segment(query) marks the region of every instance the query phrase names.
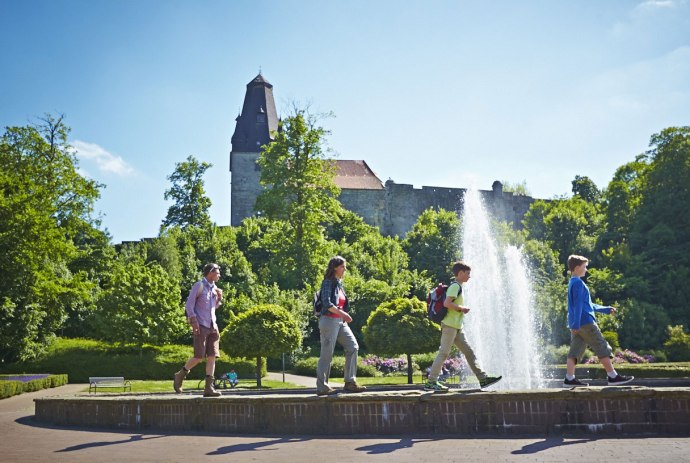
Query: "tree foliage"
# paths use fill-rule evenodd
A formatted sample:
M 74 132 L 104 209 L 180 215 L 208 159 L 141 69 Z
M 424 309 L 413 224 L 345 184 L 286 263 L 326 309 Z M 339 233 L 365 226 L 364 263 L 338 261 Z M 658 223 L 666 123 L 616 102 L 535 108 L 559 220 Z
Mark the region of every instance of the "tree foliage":
M 293 351 L 299 347 L 302 338 L 299 326 L 287 310 L 279 306 L 270 304 L 258 305 L 233 319 L 222 333 L 221 341 L 223 349 L 237 356 L 256 359 L 257 373 L 257 386 L 261 388 L 261 376 L 262 358 L 276 356 Z
M 69 131 L 61 116 L 56 118 L 47 114 L 38 125 L 19 127 L 7 127 L 0 140 L 0 287 L 0 359 L 7 361 L 30 358 L 40 353 L 55 333 L 63 327 L 69 311 L 90 306 L 97 282 L 92 271 L 96 266 L 87 256 L 93 229 L 98 223 L 91 217 L 94 202 L 99 196 L 99 184 L 80 175 L 74 153 L 67 140 Z
M 442 209 L 436 210 L 429 208 L 423 212 L 406 236 L 402 243 L 403 247 L 410 257 L 410 267 L 419 271 L 424 271 L 435 281 L 448 281 L 452 275 L 449 274 L 450 264 L 459 258 L 460 236 L 460 221 L 455 213 Z
M 670 127 L 651 137 L 650 146 L 652 147 L 646 154 L 650 164 L 642 189 L 642 195 L 630 235 L 630 246 L 632 252 L 644 266 L 650 282 L 650 292 L 647 299 L 663 306 L 669 314 L 673 323 L 688 326 L 690 322 L 690 242 L 690 189 L 687 184 L 690 177 L 690 127 Z
M 190 155 L 184 162 L 176 163 L 175 170 L 167 179 L 173 184 L 164 194 L 164 200 L 173 200 L 174 204 L 169 208 L 166 216 L 161 225 L 161 231 L 174 225 L 184 228 L 191 226 L 202 228 L 207 228 L 211 223 L 210 216 L 208 211 L 212 203 L 206 195 L 203 177 L 205 172 L 213 165 L 205 162 L 199 162 L 195 157 Z
M 340 192 L 334 181 L 335 168 L 332 162 L 326 160 L 325 137 L 328 133 L 324 128 L 318 125 L 318 118 L 309 114 L 306 110 L 295 108 L 293 114 L 281 121 L 273 142 L 265 147 L 258 161 L 261 171 L 260 184 L 266 188 L 258 196 L 255 209 L 269 219 L 281 221 L 286 224 L 279 234 L 271 234 L 267 236 L 274 259 L 281 262 L 280 268 L 286 270 L 280 285 L 286 289 L 306 287 L 317 272 L 316 263 L 325 245 L 323 224 L 332 220 L 340 207 L 337 197 Z
M 589 177 L 585 176 L 576 175 L 572 182 L 572 191 L 575 196 L 578 196 L 587 202 L 597 204 L 601 199 L 601 192 L 593 181 Z
M 371 351 L 384 355 L 393 355 L 406 354 L 408 367 L 408 383 L 412 385 L 412 354 L 426 353 L 438 348 L 440 333 L 437 325 L 427 318 L 425 303 L 415 298 L 397 298 L 392 301 L 381 304 L 368 318 L 366 326 L 363 330 L 364 339 Z
M 552 248 L 558 252 L 559 261 L 564 264 L 569 254 L 592 255 L 594 250 L 597 238 L 603 229 L 604 217 L 597 205 L 586 201 L 578 196 L 568 199 L 558 199 L 550 201 L 537 200 L 532 205 L 523 220 L 523 224 L 528 234 L 528 238 L 548 242 Z
M 141 259 L 116 263 L 111 283 L 103 292 L 99 301 L 99 309 L 95 316 L 95 326 L 100 339 L 122 343 L 132 343 L 141 348 L 145 343 L 162 344 L 178 339 L 188 329 L 176 283 L 161 266 L 155 263 L 144 265 Z

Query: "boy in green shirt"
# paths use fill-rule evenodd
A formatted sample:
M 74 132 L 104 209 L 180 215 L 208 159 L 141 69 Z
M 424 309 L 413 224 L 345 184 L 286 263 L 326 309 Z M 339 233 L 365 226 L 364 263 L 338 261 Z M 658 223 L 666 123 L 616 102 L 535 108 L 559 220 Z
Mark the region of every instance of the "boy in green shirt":
M 469 280 L 471 267 L 458 260 L 453 266 L 453 272 L 456 280 L 447 288 L 444 306 L 448 309 L 448 313 L 441 322 L 442 331 L 440 348 L 429 372 L 428 380 L 424 386 L 424 390 L 441 391 L 447 391 L 448 387 L 438 381 L 438 378 L 444 363 L 447 359 L 454 343 L 466 359 L 469 366 L 478 379 L 481 388 L 487 387 L 500 380 L 503 376 L 488 376 L 479 365 L 473 350 L 466 340 L 462 327 L 464 315 L 469 312 L 470 308 L 463 306 L 462 287 L 461 285 Z

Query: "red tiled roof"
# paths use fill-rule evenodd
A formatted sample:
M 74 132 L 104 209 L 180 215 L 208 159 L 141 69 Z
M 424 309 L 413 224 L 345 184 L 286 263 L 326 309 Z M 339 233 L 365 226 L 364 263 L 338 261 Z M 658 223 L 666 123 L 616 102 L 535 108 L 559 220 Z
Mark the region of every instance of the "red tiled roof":
M 336 174 L 335 183 L 342 189 L 384 189 L 383 183 L 369 167 L 364 160 L 335 160 L 336 166 Z

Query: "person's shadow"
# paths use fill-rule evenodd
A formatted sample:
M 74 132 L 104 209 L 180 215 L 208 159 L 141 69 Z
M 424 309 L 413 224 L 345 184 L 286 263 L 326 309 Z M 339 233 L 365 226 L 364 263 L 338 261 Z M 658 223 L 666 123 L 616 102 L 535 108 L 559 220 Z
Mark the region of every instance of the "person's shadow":
M 242 444 L 238 444 L 222 447 L 206 454 L 209 455 L 222 455 L 236 452 L 253 451 L 259 450 L 263 447 L 266 447 L 274 445 L 301 442 L 308 440 L 308 438 L 281 438 L 277 439 L 259 442 L 254 442 Z M 278 450 L 277 448 L 275 449 L 264 449 L 267 450 Z
M 356 448 L 355 450 L 364 451 L 368 454 L 372 455 L 375 454 L 385 454 L 394 452 L 394 451 L 406 448 L 411 448 L 415 443 L 431 441 L 435 439 L 423 439 L 401 438 L 399 442 L 389 443 L 383 443 L 370 445 Z
M 105 441 L 93 442 L 67 447 L 63 449 L 55 451 L 56 453 L 63 452 L 68 452 L 80 450 L 97 447 L 101 447 L 111 445 L 128 443 L 140 441 L 154 439 L 156 438 L 167 437 L 162 435 L 145 437 L 140 434 L 138 435 L 132 435 L 127 439 L 115 441 Z
M 595 440 L 594 438 L 580 439 L 566 442 L 563 437 L 554 437 L 548 438 L 542 441 L 532 443 L 524 446 L 519 450 L 512 451 L 511 454 L 533 454 L 555 447 L 586 443 Z

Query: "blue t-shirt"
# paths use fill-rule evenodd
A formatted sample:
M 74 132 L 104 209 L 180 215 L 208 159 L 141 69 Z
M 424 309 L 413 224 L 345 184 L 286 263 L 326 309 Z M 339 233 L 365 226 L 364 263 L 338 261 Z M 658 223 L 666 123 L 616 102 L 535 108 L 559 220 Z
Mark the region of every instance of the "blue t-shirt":
M 588 288 L 581 278 L 573 276 L 570 280 L 568 286 L 568 327 L 571 329 L 579 329 L 581 326 L 591 324 L 596 322 L 594 312 L 610 314 L 611 310 L 611 306 L 602 306 L 592 302 L 590 292 Z

